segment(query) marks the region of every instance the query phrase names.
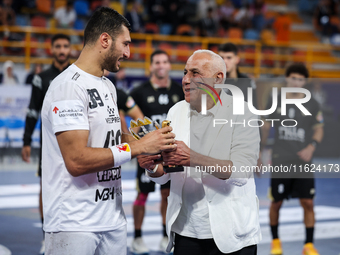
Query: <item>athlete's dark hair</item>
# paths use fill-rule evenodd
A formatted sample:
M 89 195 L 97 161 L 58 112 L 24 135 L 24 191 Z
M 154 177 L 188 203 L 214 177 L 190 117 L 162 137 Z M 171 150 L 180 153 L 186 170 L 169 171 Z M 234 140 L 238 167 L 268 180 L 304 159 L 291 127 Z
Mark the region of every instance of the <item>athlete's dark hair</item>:
M 236 45 L 232 43 L 227 43 L 219 45 L 218 50 L 218 51 L 225 52 L 233 52 L 236 56 L 238 53 L 238 49 Z
M 163 54 L 167 55 L 169 62 L 170 60 L 169 56 L 166 51 L 158 49 L 159 50 L 156 50 L 151 54 L 150 59 L 151 64 L 153 61 L 153 57 L 157 55 Z
M 289 77 L 291 73 L 296 73 L 302 75 L 306 78 L 310 77 L 309 76 L 309 74 L 308 70 L 304 64 L 300 63 L 295 63 L 291 65 L 286 69 L 285 77 Z
M 60 34 L 55 34 L 51 39 L 51 45 L 53 45 L 56 40 L 60 39 L 64 39 L 68 40 L 69 43 L 70 41 L 70 37 L 68 35 L 59 33 Z
M 84 31 L 84 46 L 88 44 L 94 44 L 102 33 L 107 32 L 111 37 L 114 41 L 118 35 L 122 32 L 122 27 L 123 25 L 129 29 L 130 32 L 131 26 L 127 19 L 116 11 L 110 8 L 106 7 L 101 7 L 94 12 L 92 16 L 88 22 Z

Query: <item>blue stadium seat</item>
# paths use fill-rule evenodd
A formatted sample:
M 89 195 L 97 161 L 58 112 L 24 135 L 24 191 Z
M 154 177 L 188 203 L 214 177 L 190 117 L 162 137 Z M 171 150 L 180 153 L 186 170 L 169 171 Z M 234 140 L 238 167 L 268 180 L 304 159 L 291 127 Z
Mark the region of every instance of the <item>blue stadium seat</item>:
M 74 8 L 77 14 L 78 15 L 87 16 L 89 13 L 89 2 L 84 0 L 78 0 L 74 2 Z
M 85 22 L 81 19 L 77 18 L 75 22 L 74 21 L 74 25 L 73 28 L 77 30 L 83 30 L 85 27 Z
M 244 31 L 243 38 L 249 40 L 258 40 L 259 38 L 259 34 L 256 30 L 252 29 L 248 29 Z

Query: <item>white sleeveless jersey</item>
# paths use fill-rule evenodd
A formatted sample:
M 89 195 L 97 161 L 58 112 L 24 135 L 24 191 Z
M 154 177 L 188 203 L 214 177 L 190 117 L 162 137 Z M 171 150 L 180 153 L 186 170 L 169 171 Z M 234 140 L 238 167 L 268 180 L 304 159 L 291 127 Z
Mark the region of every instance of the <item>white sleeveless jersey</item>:
M 73 177 L 67 170 L 55 136 L 57 132 L 76 130 L 89 130 L 89 134 L 87 146 L 92 147 L 105 148 L 116 145 L 121 143 L 121 125 L 117 105 L 117 99 L 115 87 L 107 78 L 93 76 L 83 71 L 73 64 L 53 80 L 45 97 L 42 109 L 42 179 L 44 226 L 45 232 L 72 231 L 89 231 L 93 232 L 114 230 L 127 223 L 122 207 L 121 167 L 110 169 L 96 173 L 88 174 L 77 177 Z

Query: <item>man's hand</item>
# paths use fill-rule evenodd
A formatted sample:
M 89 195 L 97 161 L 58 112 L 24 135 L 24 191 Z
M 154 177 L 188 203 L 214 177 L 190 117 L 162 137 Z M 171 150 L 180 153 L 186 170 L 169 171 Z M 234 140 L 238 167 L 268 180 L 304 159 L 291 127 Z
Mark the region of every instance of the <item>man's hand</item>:
M 154 155 L 141 155 L 137 156 L 137 159 L 139 164 L 142 168 L 149 169 L 153 169 L 156 165 L 156 164 L 155 160 L 159 159 L 161 156 L 161 154 L 158 154 Z M 159 163 L 163 163 L 161 162 L 156 162 Z
M 175 135 L 176 134 L 172 133 L 171 134 L 172 128 L 169 126 L 154 131 L 147 134 L 142 138 L 139 140 L 135 142 L 130 143 L 131 150 L 132 154 L 132 157 L 142 154 L 146 155 L 155 154 L 159 153 L 165 150 L 172 150 L 176 148 L 175 141 Z
M 190 166 L 190 148 L 182 141 L 176 141 L 175 143 L 177 146 L 177 148 L 171 151 L 163 151 L 162 153 L 164 164 L 165 165 L 171 165 L 186 166 Z
M 312 158 L 313 154 L 315 150 L 315 147 L 313 145 L 309 144 L 309 145 L 297 153 L 297 154 L 300 158 L 302 160 L 306 162 L 310 162 Z
M 23 161 L 27 162 L 28 163 L 30 162 L 31 148 L 29 145 L 27 145 L 23 147 L 21 153 L 21 154 Z
M 137 156 L 137 158 L 139 165 L 143 168 L 152 170 L 158 165 L 157 171 L 154 173 L 147 173 L 152 177 L 159 177 L 165 174 L 163 170 L 163 166 L 161 164 L 162 162 L 160 161 L 156 162 L 154 161 L 158 159 L 162 156 L 159 154 L 155 154 L 157 155 L 141 155 Z

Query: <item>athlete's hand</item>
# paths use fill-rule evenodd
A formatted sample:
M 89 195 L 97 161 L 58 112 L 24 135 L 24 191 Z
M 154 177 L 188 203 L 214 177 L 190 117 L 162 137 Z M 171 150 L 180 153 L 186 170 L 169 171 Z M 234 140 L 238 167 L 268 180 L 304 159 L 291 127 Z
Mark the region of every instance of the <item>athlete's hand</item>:
M 315 147 L 313 145 L 309 144 L 308 146 L 301 150 L 302 151 L 297 152 L 297 154 L 300 158 L 302 160 L 306 162 L 310 162 L 312 158 L 313 154 L 315 150 Z
M 158 154 L 154 155 L 141 155 L 137 156 L 138 164 L 139 162 L 140 167 L 147 169 L 154 169 L 157 163 L 159 164 L 162 163 L 161 161 L 157 162 L 156 164 L 155 160 L 159 159 L 161 156 L 161 154 Z
M 147 134 L 137 142 L 140 150 L 138 154 L 142 154 L 146 155 L 155 154 L 159 153 L 165 150 L 172 150 L 176 148 L 175 141 L 175 134 L 171 133 L 172 129 L 172 127 L 168 126 L 154 131 Z M 132 142 L 131 145 L 133 144 Z
M 165 165 L 175 165 L 186 166 L 190 166 L 190 148 L 182 141 L 177 141 L 174 143 L 178 146 L 177 147 L 175 150 L 171 151 L 163 151 L 162 153 L 164 164 Z
M 28 163 L 30 162 L 31 148 L 31 147 L 27 145 L 23 147 L 21 153 L 21 154 L 23 161 L 27 162 Z

